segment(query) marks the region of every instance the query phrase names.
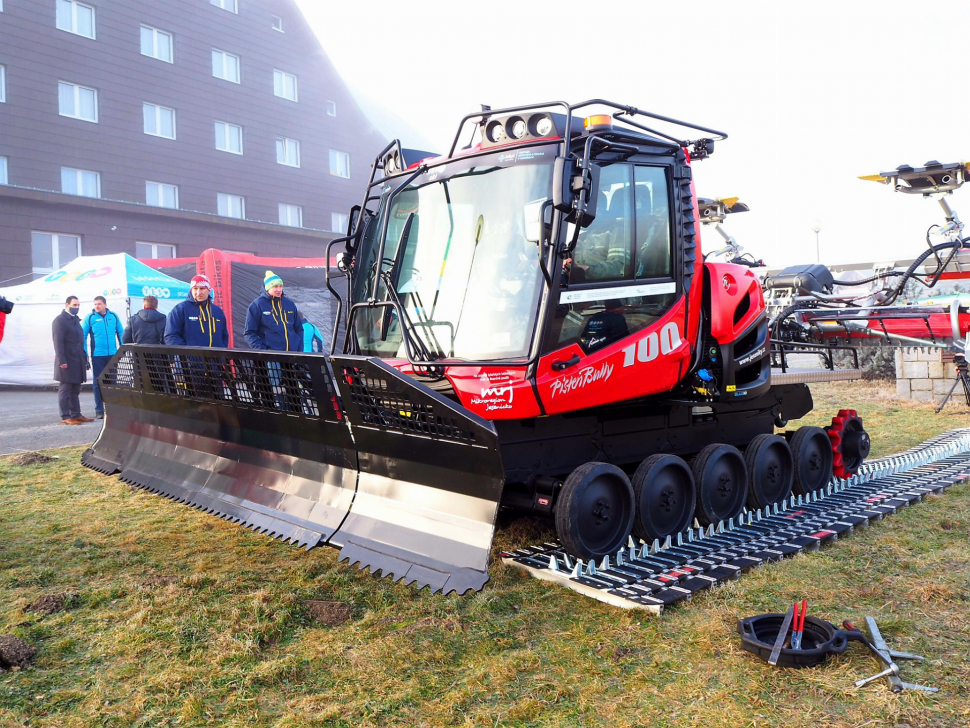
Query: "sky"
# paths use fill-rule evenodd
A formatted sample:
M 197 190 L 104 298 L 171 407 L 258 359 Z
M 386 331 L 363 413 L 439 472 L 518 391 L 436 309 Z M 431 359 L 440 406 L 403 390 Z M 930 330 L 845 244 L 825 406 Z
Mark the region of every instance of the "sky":
M 462 117 L 488 103 L 494 108 L 557 100 L 573 103 L 600 97 L 729 133 L 710 158 L 693 165 L 697 194 L 703 197 L 739 197 L 752 211 L 728 217 L 724 227 L 745 250 L 773 267 L 816 262 L 816 221 L 821 260 L 827 264 L 894 261 L 915 257 L 925 249 L 925 229 L 944 220 L 938 203 L 857 178 L 907 164 L 970 161 L 970 97 L 964 78 L 966 28 L 970 27 L 970 2 L 707 2 L 488 0 L 352 0 L 296 0 L 340 75 L 389 138 L 400 138 L 403 146 L 444 153 L 450 145 Z M 950 205 L 970 223 L 970 187 L 949 197 Z M 701 231 L 706 249 L 721 246 L 716 233 Z

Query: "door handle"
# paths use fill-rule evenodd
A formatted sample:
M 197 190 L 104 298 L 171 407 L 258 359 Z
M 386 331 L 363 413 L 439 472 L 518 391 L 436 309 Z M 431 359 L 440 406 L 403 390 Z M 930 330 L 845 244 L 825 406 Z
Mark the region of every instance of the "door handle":
M 563 361 L 556 361 L 551 364 L 551 368 L 556 371 L 561 371 L 567 368 L 575 365 L 580 362 L 580 357 L 578 354 L 574 354 L 570 359 Z

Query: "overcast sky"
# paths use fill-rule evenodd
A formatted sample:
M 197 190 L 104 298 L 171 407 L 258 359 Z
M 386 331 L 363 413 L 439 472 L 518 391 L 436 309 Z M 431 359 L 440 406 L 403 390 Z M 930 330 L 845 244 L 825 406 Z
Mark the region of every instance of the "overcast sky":
M 446 152 L 461 118 L 485 103 L 497 108 L 544 101 L 604 98 L 728 132 L 730 139 L 717 144 L 714 156 L 694 166 L 697 193 L 705 197 L 739 196 L 752 211 L 727 219 L 726 227 L 746 250 L 773 266 L 815 261 L 815 220 L 820 222 L 821 259 L 828 264 L 913 258 L 925 249 L 924 234 L 929 224 L 944 222 L 937 202 L 902 194 L 856 177 L 935 159 L 943 162 L 970 161 L 970 105 L 964 71 L 970 14 L 969 2 L 683 2 L 422 0 L 374 1 L 297 0 L 343 80 L 367 103 L 377 102 L 401 122 L 382 120 L 383 131 L 408 146 Z M 970 223 L 970 185 L 951 196 L 950 204 Z M 715 247 L 720 238 L 707 232 L 706 248 Z

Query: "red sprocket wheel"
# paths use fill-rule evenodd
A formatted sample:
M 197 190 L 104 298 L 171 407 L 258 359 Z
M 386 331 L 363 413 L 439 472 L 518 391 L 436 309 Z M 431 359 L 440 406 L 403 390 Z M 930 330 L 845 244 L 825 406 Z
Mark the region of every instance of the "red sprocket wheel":
M 870 439 L 856 410 L 843 409 L 833 418 L 831 426 L 825 428 L 831 442 L 833 453 L 833 474 L 840 478 L 846 478 L 857 473 L 859 468 L 869 454 L 871 446 Z

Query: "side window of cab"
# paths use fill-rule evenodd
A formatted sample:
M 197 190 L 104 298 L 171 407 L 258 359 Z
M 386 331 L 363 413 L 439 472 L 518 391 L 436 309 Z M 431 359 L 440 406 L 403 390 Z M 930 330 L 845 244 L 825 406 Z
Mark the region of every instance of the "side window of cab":
M 672 277 L 672 247 L 669 196 L 665 168 L 615 163 L 601 169 L 596 217 L 591 225 L 580 231 L 572 257 L 565 262 L 559 301 L 545 351 L 553 351 L 575 342 L 588 354 L 622 339 L 652 324 L 664 315 L 676 299 L 676 283 Z

